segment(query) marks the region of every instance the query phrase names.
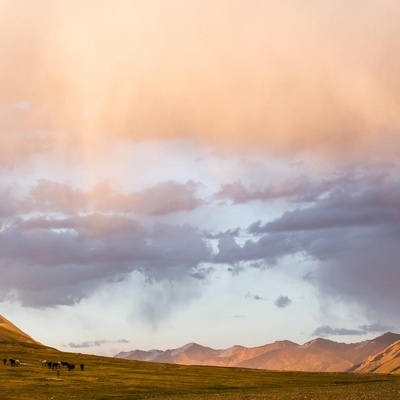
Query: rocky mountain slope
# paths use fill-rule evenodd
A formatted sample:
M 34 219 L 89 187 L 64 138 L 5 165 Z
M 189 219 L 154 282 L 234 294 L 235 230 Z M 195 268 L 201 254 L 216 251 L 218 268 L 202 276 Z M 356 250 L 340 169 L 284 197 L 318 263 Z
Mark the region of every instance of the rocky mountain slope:
M 389 373 L 400 373 L 400 340 L 391 344 L 387 348 L 380 352 L 374 355 L 367 358 L 359 367 L 354 370 L 357 372 L 366 372 Z
M 187 365 L 201 365 L 231 367 L 294 371 L 336 372 L 358 370 L 361 364 L 374 355 L 385 350 L 389 346 L 400 340 L 400 335 L 389 332 L 372 340 L 349 344 L 345 343 L 338 343 L 330 340 L 319 338 L 301 345 L 288 341 L 279 341 L 259 347 L 249 348 L 242 346 L 234 346 L 227 349 L 217 350 L 194 343 L 190 343 L 177 349 L 165 350 L 152 350 L 148 352 L 140 350 L 136 350 L 129 352 L 122 352 L 116 355 L 117 358 Z

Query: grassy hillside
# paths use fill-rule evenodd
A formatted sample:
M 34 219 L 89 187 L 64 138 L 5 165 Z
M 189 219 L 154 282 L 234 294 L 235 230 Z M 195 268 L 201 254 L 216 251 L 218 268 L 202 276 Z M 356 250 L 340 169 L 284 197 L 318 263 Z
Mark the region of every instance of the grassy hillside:
M 47 400 L 51 399 L 82 400 L 165 399 L 169 400 L 178 399 L 196 400 L 203 399 L 239 399 L 243 400 L 260 399 L 311 399 L 317 400 L 334 399 L 398 399 L 400 395 L 400 377 L 393 375 L 354 374 L 336 373 L 304 373 L 274 372 L 233 368 L 222 368 L 198 366 L 187 366 L 151 363 L 71 353 L 65 353 L 36 344 L 28 343 L 0 343 L 0 358 L 12 357 L 20 360 L 21 366 L 0 365 L 0 399 L 5 400 Z M 76 371 L 61 370 L 60 376 L 40 363 L 41 359 L 56 361 L 66 361 L 77 364 Z M 86 364 L 83 372 L 79 368 L 80 363 Z
M 19 342 L 24 343 L 33 343 L 40 344 L 37 342 L 5 318 L 0 315 L 0 343 L 10 342 L 11 343 Z

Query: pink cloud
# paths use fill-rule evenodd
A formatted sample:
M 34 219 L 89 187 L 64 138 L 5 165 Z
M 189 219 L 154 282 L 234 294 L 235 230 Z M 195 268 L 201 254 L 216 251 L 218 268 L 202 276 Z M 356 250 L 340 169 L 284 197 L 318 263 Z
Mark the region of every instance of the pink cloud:
M 397 50 L 399 4 L 390 0 L 357 2 L 351 4 L 316 2 L 296 4 L 292 2 L 204 1 L 195 5 L 181 0 L 137 2 L 121 1 L 111 7 L 107 1 L 100 0 L 81 3 L 41 1 L 32 4 L 10 0 L 3 2 L 0 23 L 3 28 L 2 45 L 8 55 L 0 67 L 0 104 L 15 104 L 24 100 L 31 109 L 1 119 L 0 129 L 16 140 L 16 158 L 26 157 L 21 133 L 36 131 L 49 132 L 53 152 L 71 142 L 88 150 L 98 141 L 122 137 L 130 140 L 169 139 L 183 136 L 217 146 L 251 147 L 289 154 L 296 152 L 311 152 L 328 156 L 393 157 L 400 153 L 398 144 L 400 87 L 397 79 L 400 62 Z

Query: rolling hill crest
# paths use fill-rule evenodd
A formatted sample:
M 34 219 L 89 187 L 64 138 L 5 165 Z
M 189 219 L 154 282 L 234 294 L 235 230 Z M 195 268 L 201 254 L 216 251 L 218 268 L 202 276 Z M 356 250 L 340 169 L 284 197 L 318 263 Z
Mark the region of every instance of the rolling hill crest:
M 336 342 L 326 339 L 318 338 L 301 345 L 288 341 L 279 341 L 262 346 L 251 348 L 237 345 L 226 349 L 217 350 L 194 343 L 190 343 L 179 348 L 164 351 L 158 350 L 145 351 L 137 350 L 119 353 L 114 357 L 135 360 L 187 365 L 199 365 L 277 370 L 288 371 L 333 372 L 356 371 L 375 355 L 396 344 L 400 354 L 400 335 L 389 332 L 372 340 L 349 344 Z

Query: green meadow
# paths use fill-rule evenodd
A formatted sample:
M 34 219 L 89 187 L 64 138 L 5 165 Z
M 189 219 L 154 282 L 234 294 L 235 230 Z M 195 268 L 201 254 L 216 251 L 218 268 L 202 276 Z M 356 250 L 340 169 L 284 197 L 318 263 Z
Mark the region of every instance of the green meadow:
M 74 353 L 66 353 L 34 344 L 7 344 L 3 342 L 0 345 L 0 359 L 12 357 L 21 361 L 20 367 L 0 364 L 0 400 L 54 400 L 58 399 L 73 400 L 144 399 L 185 399 L 189 400 L 206 399 L 239 399 L 243 400 L 260 399 L 331 399 L 400 399 L 400 377 L 392 375 L 339 373 L 315 373 L 281 372 L 228 368 L 171 365 L 132 361 Z M 41 365 L 43 359 L 51 361 L 64 361 L 77 364 L 73 372 L 61 367 L 59 377 L 56 372 Z M 82 362 L 86 366 L 83 371 L 78 367 Z

